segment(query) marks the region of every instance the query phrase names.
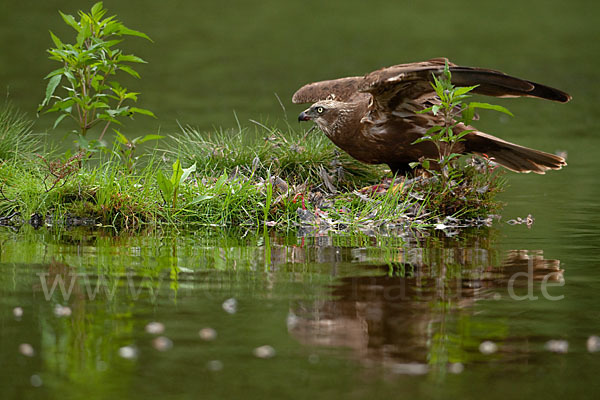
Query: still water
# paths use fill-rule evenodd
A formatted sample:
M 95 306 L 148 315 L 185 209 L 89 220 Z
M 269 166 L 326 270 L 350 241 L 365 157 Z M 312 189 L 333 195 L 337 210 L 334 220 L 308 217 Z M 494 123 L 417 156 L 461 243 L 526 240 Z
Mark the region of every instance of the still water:
M 457 63 L 490 67 L 555 86 L 572 94 L 575 100 L 566 105 L 523 99 L 497 101 L 517 115 L 511 120 L 484 113 L 478 127 L 503 138 L 548 151 L 567 151 L 569 167 L 543 176 L 509 174 L 502 220 L 491 229 L 468 232 L 450 239 L 435 233 L 428 237 L 366 237 L 362 235 L 313 237 L 230 231 L 147 232 L 132 236 L 105 231 L 0 230 L 0 397 L 5 399 L 50 398 L 327 398 L 597 398 L 600 391 L 597 375 L 600 359 L 593 337 L 600 334 L 600 211 L 597 154 L 600 143 L 597 118 L 599 4 L 590 1 L 424 2 L 348 1 L 344 2 L 214 1 L 106 1 L 104 5 L 127 25 L 147 33 L 155 42 L 133 41 L 127 46 L 150 63 L 140 68 L 142 79 L 127 84 L 142 93 L 140 106 L 154 110 L 159 119 L 130 121 L 122 130 L 129 135 L 150 133 L 178 134 L 178 123 L 204 129 L 236 127 L 236 117 L 244 127 L 253 119 L 282 125 L 294 122 L 302 107 L 289 104 L 292 92 L 308 81 L 362 73 L 387 65 L 446 55 Z M 6 1 L 0 14 L 0 81 L 10 100 L 33 118 L 44 89 L 43 76 L 54 67 L 43 52 L 50 44 L 48 29 L 65 38 L 71 33 L 63 27 L 57 9 L 72 14 L 92 1 Z M 506 221 L 533 214 L 534 226 L 510 225 Z M 51 118 L 36 119 L 35 131 L 47 131 Z M 62 140 L 65 131 L 48 131 L 51 139 Z
M 450 240 L 435 236 L 418 239 L 352 236 L 303 237 L 245 233 L 230 236 L 222 232 L 165 232 L 127 236 L 98 231 L 72 231 L 56 233 L 43 231 L 0 232 L 0 344 L 2 398 L 146 398 L 155 395 L 168 398 L 310 398 L 420 396 L 441 398 L 470 397 L 504 398 L 543 397 L 593 398 L 599 387 L 596 377 L 600 359 L 600 343 L 589 338 L 600 333 L 598 254 L 585 239 L 588 230 L 569 228 L 581 240 L 548 247 L 548 237 L 534 227 L 503 225 Z

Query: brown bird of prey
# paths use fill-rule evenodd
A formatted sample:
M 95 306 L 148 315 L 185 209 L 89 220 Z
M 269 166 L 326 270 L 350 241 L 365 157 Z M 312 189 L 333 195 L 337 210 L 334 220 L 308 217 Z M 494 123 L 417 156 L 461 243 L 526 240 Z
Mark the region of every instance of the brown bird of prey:
M 439 102 L 431 84 L 434 75 L 441 76 L 448 62 L 452 83 L 457 86 L 478 86 L 471 92 L 496 97 L 533 97 L 568 103 L 571 96 L 559 90 L 540 84 L 510 76 L 498 71 L 480 68 L 458 66 L 449 62 L 443 57 L 423 62 L 402 64 L 380 69 L 363 76 L 349 77 L 312 83 L 302 87 L 293 95 L 292 102 L 297 103 L 315 103 L 299 115 L 299 121 L 312 120 L 332 142 L 356 159 L 369 164 L 387 164 L 393 173 L 406 173 L 410 171 L 409 164 L 423 158 L 434 159 L 438 158 L 438 150 L 431 141 L 413 142 L 426 134 L 428 129 L 444 123 L 440 112 L 437 117 L 430 113 L 422 114 L 416 113 Z M 543 174 L 550 169 L 559 169 L 566 164 L 565 159 L 559 156 L 521 146 L 476 130 L 467 135 L 451 149 L 453 153 L 470 153 L 487 156 L 511 171 Z M 455 133 L 475 127 L 458 124 Z

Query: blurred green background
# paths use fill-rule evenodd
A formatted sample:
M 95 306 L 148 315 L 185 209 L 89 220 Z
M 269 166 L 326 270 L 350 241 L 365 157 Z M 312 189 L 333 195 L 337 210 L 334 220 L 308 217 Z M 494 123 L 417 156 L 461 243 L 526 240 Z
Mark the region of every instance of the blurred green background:
M 123 46 L 147 60 L 148 64 L 139 68 L 143 79 L 129 82 L 131 89 L 142 92 L 140 106 L 154 110 L 159 120 L 139 118 L 127 126 L 126 132 L 136 134 L 159 130 L 170 133 L 177 131 L 177 122 L 208 130 L 214 127 L 236 127 L 234 111 L 244 126 L 250 118 L 275 122 L 286 118 L 275 95 L 279 96 L 287 110 L 287 117 L 292 123 L 302 107 L 290 105 L 291 94 L 304 83 L 350 75 L 361 75 L 383 66 L 444 56 L 459 64 L 488 67 L 561 88 L 573 95 L 577 106 L 564 107 L 540 102 L 512 102 L 511 106 L 520 120 L 520 127 L 537 118 L 557 118 L 545 126 L 554 130 L 557 123 L 591 109 L 593 100 L 599 100 L 593 84 L 600 75 L 594 61 L 598 56 L 600 6 L 589 0 L 562 1 L 548 0 L 487 2 L 483 1 L 343 1 L 213 1 L 175 1 L 106 0 L 105 7 L 128 26 L 148 34 L 155 43 L 129 37 Z M 44 51 L 52 44 L 47 30 L 51 30 L 65 41 L 73 37 L 72 30 L 63 23 L 57 10 L 73 15 L 80 9 L 89 10 L 94 1 L 7 1 L 0 16 L 0 86 L 18 106 L 33 116 L 46 88 L 42 77 L 56 67 Z M 36 128 L 42 131 L 52 125 L 44 117 Z M 581 126 L 580 118 L 574 124 L 573 129 Z M 567 114 L 562 119 L 556 113 Z

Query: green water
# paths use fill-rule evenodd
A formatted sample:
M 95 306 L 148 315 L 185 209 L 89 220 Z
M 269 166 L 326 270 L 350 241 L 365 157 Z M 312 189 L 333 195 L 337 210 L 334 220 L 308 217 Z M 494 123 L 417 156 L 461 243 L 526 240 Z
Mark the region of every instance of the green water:
M 2 399 L 49 398 L 416 398 L 597 398 L 600 354 L 587 351 L 587 338 L 600 334 L 600 211 L 597 154 L 600 142 L 597 131 L 599 8 L 593 1 L 422 2 L 373 2 L 181 1 L 105 1 L 106 7 L 129 26 L 147 33 L 155 43 L 131 40 L 129 49 L 150 62 L 140 68 L 142 80 L 127 83 L 142 93 L 140 106 L 155 110 L 158 120 L 138 118 L 122 130 L 132 136 L 152 131 L 177 135 L 179 122 L 204 129 L 237 127 L 234 111 L 243 127 L 252 119 L 279 124 L 294 123 L 302 107 L 288 102 L 293 91 L 308 81 L 365 73 L 382 66 L 445 55 L 460 64 L 490 67 L 558 87 L 575 97 L 566 105 L 527 99 L 499 100 L 517 116 L 511 120 L 485 113 L 477 127 L 509 140 L 548 151 L 568 151 L 568 168 L 542 176 L 509 174 L 503 218 L 491 230 L 470 232 L 457 238 L 290 237 L 242 232 L 152 232 L 129 237 L 108 232 L 0 230 L 0 386 Z M 64 38 L 69 34 L 56 10 L 73 13 L 93 2 L 23 0 L 3 3 L 0 15 L 0 82 L 12 102 L 33 117 L 44 90 L 43 76 L 54 67 L 43 53 L 50 44 L 48 28 Z M 567 354 L 547 350 L 549 340 L 565 340 L 569 345 Z M 505 221 L 533 214 L 534 226 L 510 225 Z M 273 346 L 274 357 L 258 358 L 253 351 L 263 345 Z M 144 329 L 150 321 L 164 324 L 163 333 L 151 334 Z M 203 340 L 197 332 L 208 327 L 217 331 L 214 341 Z M 479 345 L 489 340 L 498 346 L 492 354 L 481 353 Z M 236 299 L 236 313 L 229 313 L 222 308 L 227 299 Z M 42 116 L 34 130 L 44 132 L 52 120 Z M 65 131 L 49 131 L 58 142 Z

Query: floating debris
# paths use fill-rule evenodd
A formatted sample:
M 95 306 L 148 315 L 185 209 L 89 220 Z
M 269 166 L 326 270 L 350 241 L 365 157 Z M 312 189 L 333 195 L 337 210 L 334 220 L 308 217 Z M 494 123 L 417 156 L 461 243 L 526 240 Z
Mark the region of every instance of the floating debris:
M 145 327 L 145 331 L 150 334 L 160 334 L 164 332 L 165 328 L 164 324 L 163 324 L 159 322 L 149 322 Z
M 33 347 L 29 344 L 27 343 L 23 343 L 19 345 L 19 352 L 23 355 L 27 357 L 32 357 L 35 355 L 35 351 Z
M 206 365 L 207 369 L 211 370 L 212 371 L 219 371 L 223 369 L 223 363 L 219 360 L 210 360 Z
M 173 344 L 172 340 L 164 336 L 160 336 L 153 339 L 152 344 L 155 349 L 159 351 L 166 351 L 172 348 Z
M 71 316 L 72 312 L 71 308 L 67 306 L 63 306 L 59 304 L 57 304 L 54 309 L 54 314 L 58 317 L 67 317 Z
M 407 375 L 422 375 L 427 374 L 429 370 L 429 366 L 427 364 L 415 363 L 396 363 L 391 366 L 391 371 L 398 374 Z
M 568 352 L 569 343 L 565 340 L 548 340 L 550 341 L 546 342 L 545 347 L 547 350 L 555 353 L 559 353 L 563 354 Z
M 527 228 L 531 228 L 535 220 L 531 214 L 527 214 L 529 215 L 525 218 L 518 217 L 518 218 L 507 221 L 508 224 L 513 225 L 517 225 L 526 224 Z
M 127 359 L 135 359 L 137 356 L 137 350 L 135 347 L 131 346 L 124 346 L 119 349 L 118 353 L 120 357 Z
M 199 334 L 200 338 L 206 341 L 210 341 L 215 340 L 217 336 L 217 331 L 212 328 L 204 328 L 199 331 Z
M 234 298 L 230 298 L 226 300 L 225 300 L 222 305 L 223 310 L 230 314 L 233 314 L 237 312 L 237 300 Z
M 588 352 L 593 353 L 591 352 L 596 352 L 600 351 L 600 337 L 593 335 L 588 338 L 587 342 L 587 346 Z
M 462 363 L 458 362 L 456 363 L 450 363 L 448 366 L 448 372 L 455 374 L 459 374 L 463 372 L 464 370 L 464 366 Z
M 19 320 L 20 320 L 23 315 L 24 312 L 22 308 L 20 307 L 15 307 L 13 310 L 13 314 L 16 319 Z
M 264 345 L 254 349 L 253 353 L 256 357 L 266 359 L 274 357 L 276 353 L 275 349 L 272 346 L 268 345 Z
M 495 353 L 498 349 L 498 345 L 491 341 L 483 341 L 479 346 L 479 351 L 483 354 L 487 355 Z
M 30 377 L 30 382 L 33 387 L 41 387 L 43 383 L 43 382 L 40 376 L 36 374 L 35 374 Z

